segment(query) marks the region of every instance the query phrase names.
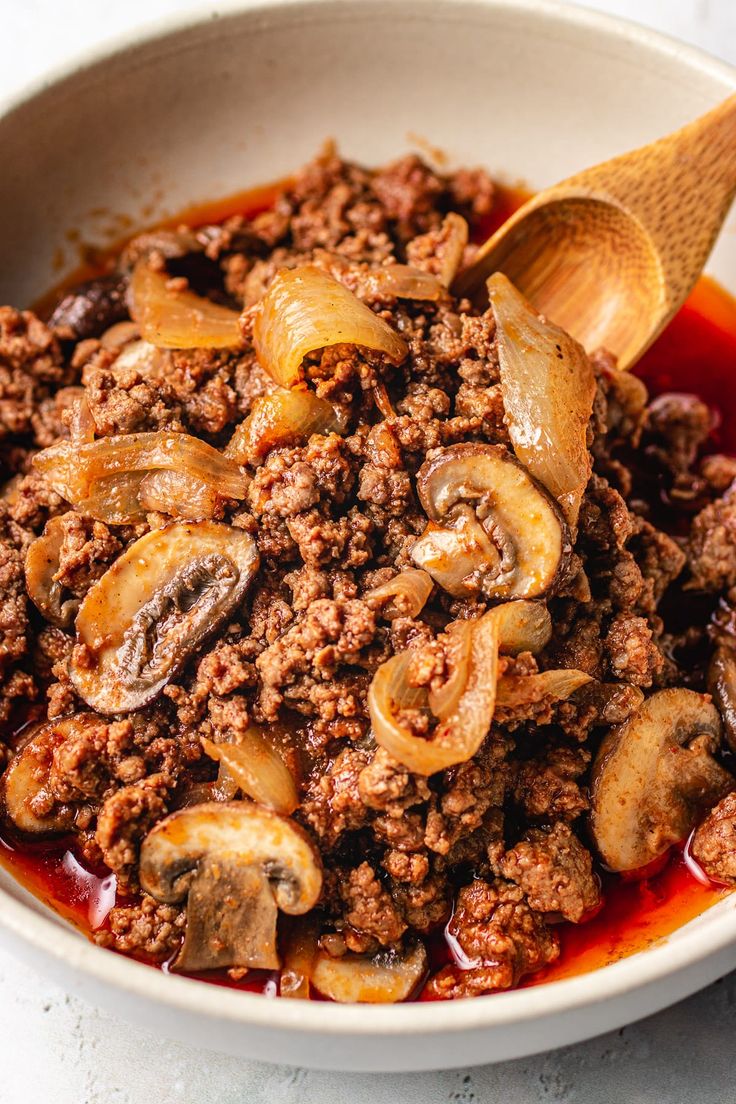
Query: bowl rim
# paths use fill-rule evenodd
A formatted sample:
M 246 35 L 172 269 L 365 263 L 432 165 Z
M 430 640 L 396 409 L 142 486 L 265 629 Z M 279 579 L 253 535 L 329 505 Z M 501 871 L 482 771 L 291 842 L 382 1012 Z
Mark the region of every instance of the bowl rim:
M 474 1029 L 506 1028 L 588 1007 L 647 986 L 682 971 L 736 943 L 736 894 L 714 905 L 678 931 L 676 941 L 663 940 L 620 961 L 574 977 L 462 1001 L 419 1002 L 387 1006 L 351 1005 L 274 999 L 172 975 L 94 945 L 59 916 L 39 913 L 0 885 L 0 926 L 18 941 L 100 983 L 180 1012 L 256 1027 L 282 1029 L 303 1035 L 370 1036 L 456 1033 Z M 623 44 L 639 45 L 652 55 L 677 60 L 688 70 L 698 71 L 728 87 L 736 88 L 736 69 L 700 49 L 624 19 L 555 0 L 424 0 L 428 9 L 489 9 L 522 13 L 590 31 Z M 213 12 L 193 11 L 171 13 L 104 39 L 51 68 L 0 99 L 0 120 L 50 89 L 114 57 L 209 23 Z M 216 17 L 223 20 L 250 12 L 321 11 L 324 17 L 337 8 L 348 9 L 342 0 L 219 0 Z M 360 0 L 362 7 L 386 7 L 389 0 Z

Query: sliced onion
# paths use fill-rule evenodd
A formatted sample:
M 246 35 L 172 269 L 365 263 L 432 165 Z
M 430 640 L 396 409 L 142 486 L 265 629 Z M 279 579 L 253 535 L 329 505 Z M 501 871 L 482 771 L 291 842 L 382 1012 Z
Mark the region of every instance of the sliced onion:
M 280 941 L 283 951 L 283 962 L 279 982 L 279 997 L 308 1000 L 310 996 L 310 982 L 318 949 L 318 925 L 314 916 L 308 915 L 288 918 L 288 925 Z
M 326 435 L 331 432 L 339 432 L 343 425 L 332 406 L 313 392 L 302 388 L 280 389 L 256 399 L 249 415 L 238 427 L 224 451 L 224 455 L 240 464 L 258 464 L 271 449 L 307 441 L 312 434 Z
M 437 689 L 429 691 L 428 704 L 433 714 L 441 720 L 445 720 L 455 712 L 467 684 L 471 657 L 473 626 L 473 620 L 462 620 L 449 625 L 446 631 L 450 639 L 447 648 L 447 658 L 451 671 L 450 677 Z
M 285 815 L 291 814 L 299 805 L 295 782 L 291 773 L 276 749 L 255 726 L 251 726 L 239 738 L 237 744 L 223 743 L 216 744 L 204 737 L 200 738 L 207 756 L 224 764 L 231 779 L 235 781 L 241 790 L 255 801 Z
M 100 343 L 104 348 L 115 351 L 127 346 L 135 341 L 139 336 L 139 332 L 137 324 L 129 320 L 114 323 L 100 336 Z
M 75 446 L 91 443 L 95 438 L 96 426 L 84 390 L 80 388 L 81 394 L 76 397 L 69 406 L 69 419 L 68 426 L 70 443 Z
M 105 476 L 93 482 L 86 497 L 77 499 L 69 499 L 79 513 L 111 525 L 127 524 L 145 520 L 146 512 L 140 501 L 140 491 L 146 472 L 132 472 Z
M 324 951 L 319 952 L 314 963 L 312 978 L 314 985 L 322 994 L 339 1003 L 394 1003 L 407 1000 L 415 991 L 427 973 L 427 955 L 423 944 L 418 942 L 403 952 L 384 951 L 373 957 L 349 954 L 338 957 L 332 957 Z
M 279 272 L 257 309 L 253 333 L 255 350 L 261 367 L 281 386 L 291 387 L 301 379 L 301 364 L 307 354 L 332 345 L 344 343 L 365 347 L 383 353 L 391 362 L 400 363 L 408 353 L 406 344 L 385 321 L 376 315 L 350 291 L 331 276 L 311 265 Z
M 386 582 L 368 591 L 365 596 L 365 600 L 384 602 L 381 613 L 386 620 L 393 620 L 398 617 L 416 618 L 425 606 L 433 587 L 432 579 L 426 572 L 416 569 L 405 569 Z
M 384 419 L 394 418 L 396 413 L 393 407 L 386 387 L 382 380 L 378 379 L 374 382 L 372 389 L 375 402 L 378 409 Z
M 498 606 L 485 615 L 497 619 L 499 626 L 499 647 L 502 653 L 514 655 L 524 652 L 536 654 L 545 648 L 551 639 L 552 629 L 551 617 L 546 606 L 538 602 L 528 601 L 514 601 Z
M 33 461 L 34 467 L 47 478 L 54 489 L 71 503 L 94 517 L 114 523 L 137 519 L 141 516 L 140 491 L 145 473 L 159 469 L 183 473 L 207 485 L 223 496 L 242 500 L 249 482 L 237 464 L 200 439 L 181 433 L 153 432 L 105 437 L 80 447 L 64 441 L 38 453 Z
M 515 601 L 496 607 L 478 619 L 471 620 L 470 653 L 466 666 L 461 652 L 459 662 L 466 677 L 461 691 L 456 682 L 448 691 L 433 692 L 433 700 L 445 713 L 429 739 L 418 736 L 402 724 L 399 715 L 403 709 L 429 708 L 429 695 L 425 688 L 411 686 L 408 677 L 413 657 L 411 649 L 402 652 L 382 664 L 375 673 L 368 694 L 368 704 L 375 740 L 414 773 L 429 775 L 473 757 L 490 729 L 495 707 L 499 652 L 539 651 L 548 642 L 551 629 L 550 615 L 544 606 L 530 601 Z M 449 635 L 461 639 L 468 630 L 457 628 Z
M 130 281 L 131 313 L 138 325 L 143 339 L 160 348 L 225 348 L 242 344 L 238 313 L 195 294 L 188 290 L 178 291 L 171 288 L 170 279 L 166 274 L 154 271 L 144 259 L 136 264 Z
M 165 470 L 158 470 L 144 474 L 139 486 L 138 497 L 140 505 L 145 512 L 158 511 L 174 517 L 197 519 L 212 518 L 217 511 L 221 498 L 216 487 L 185 471 Z
M 388 266 L 376 268 L 360 278 L 357 290 L 367 298 L 400 298 L 419 301 L 437 301 L 443 294 L 446 286 L 433 274 L 404 264 L 393 264 Z
M 455 212 L 450 212 L 445 217 L 443 221 L 442 259 L 439 274 L 439 278 L 445 287 L 449 287 L 458 271 L 462 262 L 469 235 L 468 223 L 464 218 Z
M 61 517 L 54 517 L 48 521 L 41 536 L 31 543 L 26 554 L 25 565 L 25 578 L 28 595 L 47 621 L 59 627 L 67 627 L 75 616 L 79 606 L 79 600 L 72 598 L 62 601 L 63 587 L 54 577 L 58 571 L 60 554 L 64 533 Z
M 498 681 L 496 705 L 508 709 L 518 708 L 550 699 L 555 701 L 566 700 L 582 686 L 592 681 L 591 676 L 581 671 L 569 669 L 547 671 L 525 676 L 502 676 Z
M 581 499 L 591 473 L 591 459 L 586 440 L 595 392 L 595 379 L 591 364 L 582 346 L 560 328 L 540 318 L 528 302 L 502 273 L 496 273 L 488 279 L 488 292 L 495 319 L 502 391 L 511 440 L 517 457 L 556 499 L 570 525 L 576 526 Z
M 408 685 L 408 673 L 413 658 L 410 649 L 387 661 L 378 668 L 369 688 L 368 703 L 375 740 L 393 756 L 415 773 L 429 775 L 470 758 L 476 753 L 489 729 L 493 713 L 498 665 L 498 622 L 487 615 L 474 622 L 466 681 L 458 698 L 454 712 L 438 725 L 429 740 L 418 736 L 402 725 L 398 715 L 401 709 L 427 707 L 428 691 Z

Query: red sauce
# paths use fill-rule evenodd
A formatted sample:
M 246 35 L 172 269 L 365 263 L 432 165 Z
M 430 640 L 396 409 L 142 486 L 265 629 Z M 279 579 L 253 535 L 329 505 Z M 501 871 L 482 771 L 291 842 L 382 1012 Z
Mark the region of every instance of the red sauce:
M 526 987 L 580 974 L 611 963 L 652 945 L 707 909 L 729 891 L 710 883 L 687 862 L 683 848 L 674 848 L 655 867 L 628 879 L 602 873 L 603 907 L 580 924 L 563 923 L 557 926 L 562 951 L 557 962 L 523 982 Z M 713 281 L 704 277 L 676 317 L 636 368 L 653 394 L 674 390 L 695 392 L 712 407 L 718 419 L 713 442 L 718 449 L 736 455 L 736 387 L 732 386 L 736 362 L 736 301 Z M 116 891 L 114 874 L 83 865 L 67 841 L 22 842 L 0 837 L 0 861 L 17 879 L 50 907 L 89 935 L 104 928 L 112 905 L 126 902 Z M 235 214 L 254 215 L 270 207 L 279 185 L 273 185 L 186 210 L 164 225 L 213 223 Z M 500 188 L 494 212 L 473 229 L 473 240 L 485 240 L 527 197 L 520 189 Z M 256 970 L 237 982 L 222 974 L 199 974 L 207 982 L 275 996 L 279 988 L 276 974 Z M 451 945 L 440 931 L 428 941 L 433 970 L 454 961 Z M 104 272 L 113 251 L 93 258 L 64 285 Z

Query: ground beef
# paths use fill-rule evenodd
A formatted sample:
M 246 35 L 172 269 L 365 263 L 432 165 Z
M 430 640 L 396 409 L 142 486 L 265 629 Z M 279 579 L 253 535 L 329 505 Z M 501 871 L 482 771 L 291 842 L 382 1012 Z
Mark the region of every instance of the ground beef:
M 319 684 L 333 681 L 340 665 L 358 665 L 375 638 L 376 621 L 374 612 L 361 600 L 338 601 L 327 599 L 316 599 L 283 634 L 258 657 L 256 664 L 263 688 L 259 705 L 265 717 L 275 718 L 283 700 L 309 712 L 318 712 L 326 706 L 319 690 Z M 348 708 L 352 714 L 358 706 L 348 694 L 340 706 L 343 715 Z
M 593 874 L 591 855 L 582 845 L 566 823 L 559 821 L 550 830 L 532 829 L 506 855 L 501 865 L 501 870 L 504 877 L 518 884 L 524 892 L 531 908 L 541 913 L 557 913 L 574 922 L 579 922 L 585 913 L 596 908 L 600 901 L 599 885 Z
M 368 862 L 364 862 L 349 872 L 341 887 L 341 895 L 345 905 L 345 921 L 360 935 L 370 937 L 383 947 L 397 943 L 406 929 L 406 922 L 401 918 L 395 903 L 389 893 L 382 886 L 375 872 Z M 364 949 L 351 944 L 350 933 L 345 937 L 349 949 Z
M 94 939 L 97 944 L 127 954 L 161 960 L 171 957 L 181 944 L 186 920 L 185 910 L 174 906 L 161 904 L 144 894 L 136 905 L 114 906 L 108 917 L 108 927 L 96 933 Z
M 147 833 L 173 810 L 223 798 L 240 801 L 246 791 L 202 747 L 239 743 L 254 724 L 292 774 L 299 804 L 291 815 L 319 851 L 325 879 L 316 915 L 322 948 L 333 954 L 399 951 L 448 925 L 455 961 L 430 980 L 431 995 L 454 998 L 506 988 L 555 961 L 559 950 L 554 924 L 584 919 L 601 901 L 587 825 L 592 762 L 608 729 L 625 722 L 657 687 L 686 685 L 702 692 L 711 644 L 736 639 L 736 460 L 704 455 L 713 422 L 709 409 L 692 396 L 664 395 L 649 403 L 644 386 L 603 349 L 591 357 L 597 387 L 588 434 L 592 471 L 554 592 L 538 596 L 549 612 L 552 632 L 544 649 L 499 657 L 498 677 L 516 682 L 562 668 L 583 671 L 591 680 L 564 700 L 538 693 L 496 706 L 492 724 L 468 759 L 428 776 L 409 768 L 378 742 L 369 706 L 370 683 L 382 663 L 411 648 L 407 677 L 416 694 L 399 719 L 416 741 L 448 738 L 429 705 L 462 665 L 446 631 L 453 621 L 481 617 L 498 602 L 432 585 L 420 610 L 404 594 L 390 601 L 374 589 L 415 567 L 411 549 L 431 520 L 417 483 L 420 468 L 453 444 L 500 446 L 512 453 L 493 313 L 449 291 L 464 217 L 472 237 L 494 209 L 497 189 L 482 170 L 441 171 L 412 154 L 374 171 L 343 161 L 331 145 L 280 189 L 268 210 L 209 226 L 159 230 L 135 238 L 98 278 L 64 296 L 46 324 L 31 313 L 0 307 L 0 457 L 6 481 L 0 495 L 0 710 L 3 769 L 36 730 L 22 725 L 90 713 L 71 679 L 70 656 L 81 654 L 74 629 L 48 624 L 27 598 L 24 567 L 27 548 L 53 518 L 62 537 L 54 577 L 64 600 L 80 602 L 138 537 L 173 522 L 164 512 L 139 512 L 129 525 L 104 523 L 33 466 L 37 451 L 74 439 L 88 407 L 97 438 L 156 431 L 193 435 L 222 452 L 255 403 L 277 387 L 256 357 L 255 330 L 260 301 L 280 270 L 311 263 L 338 280 L 404 340 L 408 355 L 397 364 L 375 349 L 340 342 L 308 353 L 299 385 L 332 405 L 337 432 L 264 436 L 247 452 L 241 501 L 218 497 L 214 518 L 253 536 L 261 563 L 239 607 L 191 651 L 153 700 L 124 715 L 68 720 L 34 781 L 33 812 L 75 824 L 58 846 L 117 878 L 123 895 L 94 939 L 121 952 L 159 961 L 174 956 L 185 932 L 186 906 L 159 903 L 139 891 L 139 854 Z M 147 260 L 179 286 L 232 307 L 244 302 L 240 346 L 225 349 L 151 350 L 128 315 L 126 293 L 133 265 Z M 734 879 L 734 808 L 729 795 L 698 828 L 692 852 L 713 877 Z M 188 611 L 190 598 L 168 592 L 139 610 L 127 658 L 142 667 L 159 656 L 156 628 Z M 382 268 L 407 263 L 443 281 L 434 299 L 399 298 Z M 500 540 L 484 501 L 475 504 L 492 541 Z
M 429 983 L 429 992 L 437 998 L 450 999 L 511 988 L 525 975 L 536 971 L 554 961 L 559 956 L 559 945 L 556 937 L 536 911 L 532 911 L 520 887 L 500 880 L 491 883 L 476 881 L 461 890 L 450 931 L 468 962 L 468 968 L 460 971 L 451 967 L 441 971 Z
M 9 307 L 0 307 L 0 438 L 23 436 L 32 432 L 34 415 L 38 405 L 47 394 L 51 385 L 59 385 L 69 379 L 69 373 L 64 367 L 58 342 L 51 331 L 31 311 L 19 311 Z
M 736 488 L 730 486 L 723 496 L 704 508 L 693 520 L 687 547 L 688 564 L 691 572 L 691 585 L 696 588 L 711 592 L 724 590 L 736 584 Z
M 692 855 L 702 867 L 708 876 L 719 882 L 736 883 L 736 791 L 727 795 L 707 816 L 695 833 L 691 848 Z
M 106 865 L 118 875 L 119 882 L 124 885 L 128 884 L 134 874 L 141 842 L 151 827 L 168 812 L 168 797 L 172 788 L 170 779 L 165 775 L 157 774 L 127 785 L 118 790 L 105 800 L 97 816 L 96 839 Z
M 514 799 L 527 818 L 536 819 L 561 819 L 571 822 L 589 809 L 589 801 L 585 792 L 576 781 L 584 772 L 590 760 L 590 754 L 586 749 L 561 746 L 551 746 L 543 757 L 528 760 L 519 767 L 513 787 Z

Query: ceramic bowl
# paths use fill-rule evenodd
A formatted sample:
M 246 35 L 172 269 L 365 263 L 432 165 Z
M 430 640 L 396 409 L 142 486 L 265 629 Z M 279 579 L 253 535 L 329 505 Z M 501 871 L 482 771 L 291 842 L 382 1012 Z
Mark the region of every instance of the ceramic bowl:
M 72 266 L 69 231 L 100 241 L 187 205 L 280 177 L 308 159 L 326 136 L 333 136 L 346 155 L 377 164 L 425 141 L 444 150 L 452 163 L 480 163 L 503 177 L 541 187 L 585 165 L 650 140 L 714 105 L 736 87 L 736 71 L 676 42 L 625 23 L 559 4 L 522 0 L 243 0 L 218 4 L 218 17 L 175 17 L 86 57 L 0 109 L 0 302 L 27 303 L 59 278 L 59 264 Z M 736 896 L 723 901 L 657 946 L 598 971 L 534 988 L 461 1002 L 376 1007 L 270 1000 L 164 974 L 93 946 L 0 871 L 0 929 L 5 940 L 69 990 L 164 1035 L 245 1056 L 323 1068 L 384 1071 L 448 1067 L 513 1058 L 585 1038 L 642 1017 L 694 991 L 736 966 Z M 732 218 L 714 255 L 712 270 L 736 290 L 736 234 Z

